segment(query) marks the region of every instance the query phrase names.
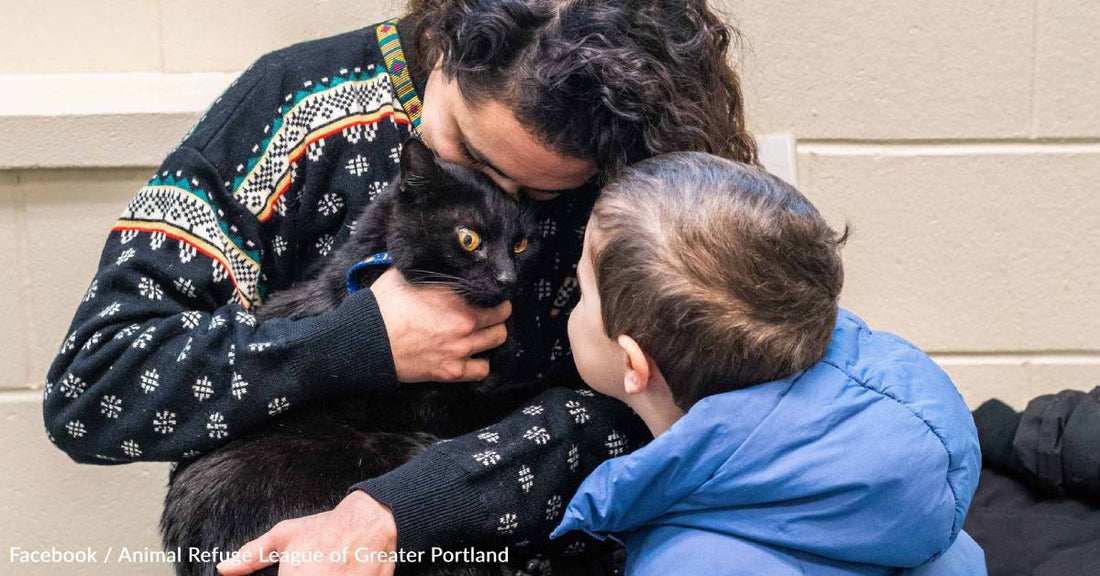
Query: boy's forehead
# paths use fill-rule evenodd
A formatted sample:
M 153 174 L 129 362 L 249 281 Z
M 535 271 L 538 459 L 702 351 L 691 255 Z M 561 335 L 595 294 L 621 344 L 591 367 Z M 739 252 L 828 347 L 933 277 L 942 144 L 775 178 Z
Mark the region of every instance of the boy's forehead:
M 597 218 L 595 212 L 591 213 L 585 226 L 584 238 L 583 239 L 583 244 L 586 251 L 591 244 L 596 233 L 597 224 L 596 223 Z
M 592 266 L 592 259 L 595 246 L 597 231 L 594 214 L 589 219 L 585 229 L 582 245 L 582 253 L 577 266 L 577 274 L 578 282 L 584 284 L 583 288 L 593 289 L 595 285 L 589 286 L 595 282 L 594 273 Z M 584 277 L 583 281 L 580 277 Z
M 582 253 L 581 258 L 584 259 L 587 254 L 587 260 L 590 260 L 592 255 L 590 251 L 593 249 L 594 236 L 596 235 L 595 215 L 591 215 L 585 227 L 584 235 L 582 241 Z
M 592 255 L 588 253 L 592 239 L 592 219 L 590 218 L 584 228 L 584 235 L 581 241 L 581 257 L 576 260 L 576 271 L 577 281 L 580 281 L 580 276 L 584 275 L 584 268 Z

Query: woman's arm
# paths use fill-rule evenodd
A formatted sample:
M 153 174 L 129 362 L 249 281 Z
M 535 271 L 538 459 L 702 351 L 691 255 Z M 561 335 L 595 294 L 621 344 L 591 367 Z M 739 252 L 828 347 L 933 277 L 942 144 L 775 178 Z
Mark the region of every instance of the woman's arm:
M 107 464 L 144 460 L 176 460 L 205 452 L 306 401 L 395 387 L 397 377 L 386 329 L 373 291 L 359 291 L 330 312 L 298 321 L 275 319 L 261 322 L 249 311 L 267 294 L 305 277 L 344 238 L 373 190 L 397 175 L 391 153 L 408 137 L 409 126 L 393 121 L 392 96 L 383 68 L 362 64 L 382 57 L 363 32 L 298 45 L 263 56 L 227 89 L 127 206 L 107 237 L 97 271 L 48 373 L 43 408 L 47 431 L 54 443 L 78 462 Z M 382 110 L 346 134 L 331 130 L 328 120 L 339 125 L 357 110 Z M 349 157 L 361 161 L 349 172 Z M 322 106 L 343 101 L 345 108 Z
M 331 312 L 299 321 L 271 320 L 261 323 L 248 310 L 257 301 L 265 239 L 255 217 L 233 200 L 216 168 L 196 150 L 183 145 L 168 156 L 156 178 L 138 192 L 108 236 L 96 275 L 78 308 L 69 333 L 49 371 L 44 400 L 45 424 L 53 442 L 78 462 L 106 464 L 143 460 L 176 460 L 210 450 L 262 422 L 313 398 L 331 397 L 396 386 L 396 378 L 383 321 L 371 291 L 360 291 Z
M 547 536 L 559 522 L 563 508 L 587 474 L 606 459 L 633 451 L 652 438 L 640 419 L 622 403 L 584 388 L 554 387 L 525 403 L 503 421 L 476 432 L 434 444 L 418 457 L 387 474 L 355 485 L 391 510 L 396 524 L 399 548 L 406 550 L 425 550 L 433 546 L 496 543 L 536 547 L 547 544 Z M 578 382 L 570 356 L 557 363 L 563 369 L 546 377 L 545 382 L 569 385 Z

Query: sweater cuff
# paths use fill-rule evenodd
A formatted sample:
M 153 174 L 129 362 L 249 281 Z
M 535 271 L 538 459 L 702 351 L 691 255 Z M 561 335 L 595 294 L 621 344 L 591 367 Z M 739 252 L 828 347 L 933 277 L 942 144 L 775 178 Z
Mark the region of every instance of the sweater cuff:
M 289 341 L 293 343 L 288 350 L 287 365 L 296 381 L 309 383 L 310 387 L 321 387 L 330 395 L 354 394 L 366 391 L 383 391 L 395 389 L 398 385 L 396 370 L 385 325 L 373 293 L 369 290 L 361 290 L 347 296 L 339 306 L 320 315 L 290 322 Z
M 391 472 L 356 484 L 349 491 L 362 490 L 390 509 L 396 524 L 398 550 L 415 551 L 426 551 L 435 546 L 447 548 L 467 543 L 475 536 L 483 532 L 488 514 L 480 493 L 472 484 L 468 473 L 443 452 L 430 449 Z

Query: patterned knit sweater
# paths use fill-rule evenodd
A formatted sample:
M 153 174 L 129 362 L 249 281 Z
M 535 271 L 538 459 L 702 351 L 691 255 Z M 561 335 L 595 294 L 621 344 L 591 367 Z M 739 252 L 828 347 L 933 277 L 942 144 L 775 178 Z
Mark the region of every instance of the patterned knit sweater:
M 176 461 L 207 452 L 286 411 L 314 400 L 390 390 L 398 385 L 385 327 L 371 290 L 357 291 L 335 310 L 307 319 L 258 321 L 249 311 L 270 293 L 309 277 L 357 225 L 353 218 L 397 173 L 401 142 L 418 131 L 424 80 L 410 75 L 398 24 L 381 24 L 329 38 L 294 45 L 261 57 L 227 89 L 127 206 L 109 234 L 99 264 L 44 384 L 44 417 L 49 438 L 78 463 L 113 464 L 147 460 Z M 629 409 L 576 388 L 565 323 L 576 298 L 575 270 L 585 223 L 596 193 L 566 193 L 544 204 L 540 233 L 545 247 L 524 301 L 513 301 L 513 315 L 528 315 L 540 330 L 514 335 L 537 360 L 529 377 L 546 378 L 547 391 L 504 421 L 479 432 L 433 445 L 424 455 L 386 475 L 349 488 L 366 490 L 393 510 L 403 548 L 493 541 L 520 545 L 547 536 L 580 480 L 601 461 L 635 447 L 648 436 Z

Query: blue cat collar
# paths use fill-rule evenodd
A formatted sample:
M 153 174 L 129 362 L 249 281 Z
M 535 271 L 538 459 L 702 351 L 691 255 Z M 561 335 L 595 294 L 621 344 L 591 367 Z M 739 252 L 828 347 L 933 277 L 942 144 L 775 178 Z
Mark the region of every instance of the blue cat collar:
M 348 294 L 354 293 L 362 288 L 356 279 L 356 273 L 362 269 L 371 266 L 383 266 L 392 264 L 393 260 L 391 253 L 387 251 L 376 253 L 357 263 L 348 270 L 346 277 L 346 283 Z

